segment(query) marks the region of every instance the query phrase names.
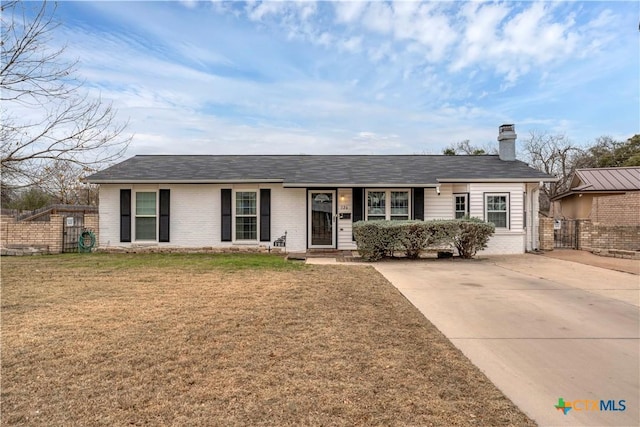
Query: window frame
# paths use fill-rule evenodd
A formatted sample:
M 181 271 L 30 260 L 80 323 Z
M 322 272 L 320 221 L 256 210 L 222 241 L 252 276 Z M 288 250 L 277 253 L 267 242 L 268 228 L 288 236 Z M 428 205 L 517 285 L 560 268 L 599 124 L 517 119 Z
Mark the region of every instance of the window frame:
M 494 224 L 495 228 L 501 230 L 510 230 L 510 193 L 506 192 L 492 192 L 490 193 L 484 193 L 484 218 L 486 222 L 490 222 L 488 218 L 489 216 L 489 212 L 505 212 L 505 219 L 506 227 L 500 227 Z M 505 205 L 506 207 L 505 211 L 497 211 L 495 210 L 489 211 L 488 206 L 488 201 L 489 197 L 505 197 Z
M 453 196 L 453 201 L 454 219 L 458 219 L 463 218 L 467 216 L 469 216 L 469 193 L 454 193 Z M 460 218 L 457 216 L 458 212 L 464 212 L 457 209 L 458 202 L 457 204 L 457 198 L 459 197 L 463 197 L 464 199 L 465 208 L 464 213 Z
M 133 224 L 134 230 L 133 231 L 134 241 L 139 242 L 158 242 L 158 231 L 159 223 L 158 219 L 159 215 L 159 196 L 157 190 L 135 190 L 133 199 L 134 199 L 133 209 L 134 226 Z M 153 215 L 147 214 L 138 214 L 138 194 L 146 194 L 154 194 L 155 204 L 154 213 Z M 144 238 L 138 238 L 138 218 L 153 218 L 155 222 L 154 223 L 154 239 Z
M 386 189 L 382 188 L 373 188 L 369 189 L 366 189 L 365 195 L 364 212 L 365 213 L 364 218 L 365 221 L 370 221 L 369 206 L 369 193 L 385 193 L 385 208 L 384 219 L 374 219 L 377 220 L 392 220 L 391 217 L 403 216 L 404 218 L 405 215 L 392 214 L 391 209 L 392 209 L 391 202 L 391 194 L 396 192 L 407 193 L 407 203 L 408 201 L 406 220 L 412 219 L 412 193 L 410 189 L 402 188 L 390 188 Z M 371 217 L 379 217 L 383 214 L 372 214 Z
M 232 242 L 242 244 L 250 243 L 251 244 L 258 244 L 260 237 L 260 189 L 250 188 L 244 189 L 240 189 L 233 189 L 232 194 Z M 244 218 L 255 218 L 256 224 L 255 239 L 238 239 L 237 234 L 237 217 Z M 255 214 L 248 215 L 246 214 L 238 215 L 237 210 L 237 193 L 255 193 Z

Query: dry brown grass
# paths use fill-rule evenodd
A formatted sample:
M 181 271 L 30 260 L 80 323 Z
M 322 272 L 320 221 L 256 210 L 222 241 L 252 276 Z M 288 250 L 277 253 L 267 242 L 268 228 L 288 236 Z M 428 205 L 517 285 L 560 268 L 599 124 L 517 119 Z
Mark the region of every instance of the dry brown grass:
M 147 262 L 126 263 L 126 255 L 94 255 L 82 257 L 2 258 L 2 425 L 317 425 L 534 425 L 512 403 L 383 278 L 370 267 L 309 266 L 297 267 L 278 266 L 235 269 L 193 262 L 194 256 L 184 255 L 165 263 L 161 255 L 149 257 Z

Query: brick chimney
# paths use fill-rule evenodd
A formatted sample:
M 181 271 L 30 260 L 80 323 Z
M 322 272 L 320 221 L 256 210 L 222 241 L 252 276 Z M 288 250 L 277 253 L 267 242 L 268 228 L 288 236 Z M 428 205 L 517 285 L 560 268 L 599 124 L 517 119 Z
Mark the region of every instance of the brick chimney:
M 516 161 L 516 156 L 515 143 L 517 136 L 515 132 L 515 126 L 512 124 L 504 124 L 499 127 L 499 134 L 497 139 L 499 143 L 499 158 L 504 161 Z

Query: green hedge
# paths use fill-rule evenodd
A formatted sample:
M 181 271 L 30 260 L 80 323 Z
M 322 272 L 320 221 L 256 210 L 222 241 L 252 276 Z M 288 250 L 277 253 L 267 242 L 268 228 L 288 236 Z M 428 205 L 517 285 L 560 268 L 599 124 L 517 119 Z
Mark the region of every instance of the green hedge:
M 471 258 L 481 249 L 485 248 L 490 237 L 494 231 L 494 226 L 474 218 L 457 220 L 407 221 L 359 221 L 354 224 L 353 232 L 360 255 L 366 260 L 373 261 L 392 256 L 397 251 L 403 251 L 408 258 L 417 259 L 428 247 L 441 246 L 448 246 L 455 247 L 462 258 Z
M 476 255 L 477 251 L 486 248 L 490 237 L 495 231 L 495 227 L 493 223 L 488 223 L 476 218 L 466 218 L 458 221 L 459 223 L 458 230 L 454 237 L 453 244 L 458 251 L 460 257 L 465 258 L 471 258 Z

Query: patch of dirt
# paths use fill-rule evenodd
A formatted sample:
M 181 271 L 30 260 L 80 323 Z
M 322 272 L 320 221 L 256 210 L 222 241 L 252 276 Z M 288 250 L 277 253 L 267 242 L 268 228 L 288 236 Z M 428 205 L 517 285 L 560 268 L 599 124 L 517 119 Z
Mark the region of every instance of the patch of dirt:
M 587 251 L 566 249 L 554 249 L 553 251 L 543 252 L 542 255 L 552 258 L 575 262 L 616 271 L 626 272 L 631 274 L 640 275 L 640 263 L 638 260 L 599 256 Z
M 2 424 L 38 426 L 63 425 L 329 425 L 483 425 L 535 425 L 518 409 L 383 277 L 367 266 L 310 266 L 294 271 L 161 269 L 144 268 L 96 270 L 60 261 L 61 257 L 2 259 Z

